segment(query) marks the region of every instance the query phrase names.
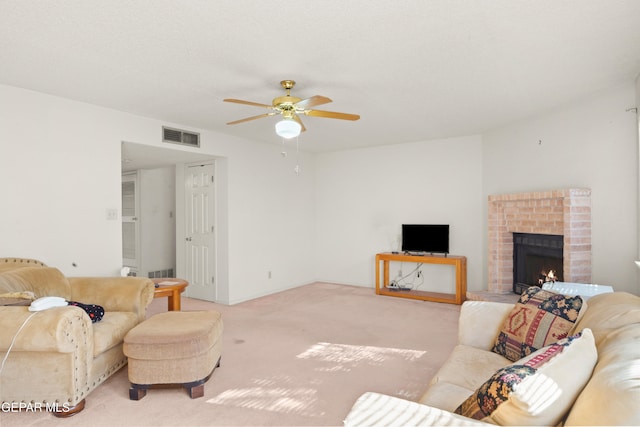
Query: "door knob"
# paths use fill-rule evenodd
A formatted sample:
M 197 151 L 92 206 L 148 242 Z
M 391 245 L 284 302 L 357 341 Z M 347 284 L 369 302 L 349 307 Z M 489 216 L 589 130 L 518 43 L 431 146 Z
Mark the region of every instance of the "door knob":
M 184 240 L 188 241 L 192 241 L 192 238 L 190 237 L 188 237 Z

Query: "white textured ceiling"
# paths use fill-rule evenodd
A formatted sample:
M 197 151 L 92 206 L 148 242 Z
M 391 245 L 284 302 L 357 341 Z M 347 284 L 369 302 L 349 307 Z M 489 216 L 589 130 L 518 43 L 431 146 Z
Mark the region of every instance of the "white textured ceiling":
M 303 118 L 307 128 L 299 143 L 311 151 L 335 150 L 474 134 L 554 108 L 617 84 L 631 81 L 640 71 L 640 0 L 599 0 L 437 0 L 301 0 L 297 1 L 255 0 L 106 0 L 0 0 L 0 84 L 17 86 L 196 128 L 203 128 L 271 143 L 280 143 L 273 130 L 274 116 L 229 127 L 226 122 L 263 113 L 260 108 L 221 102 L 227 97 L 267 103 L 284 93 L 278 83 L 285 78 L 298 81 L 291 94 L 303 98 L 319 94 L 334 100 L 318 109 L 361 114 L 361 120 L 353 122 L 312 117 Z

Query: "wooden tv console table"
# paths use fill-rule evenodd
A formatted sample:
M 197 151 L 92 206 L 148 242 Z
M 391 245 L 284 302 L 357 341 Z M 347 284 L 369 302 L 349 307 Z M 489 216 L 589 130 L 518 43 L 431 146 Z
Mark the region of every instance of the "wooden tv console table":
M 448 255 L 411 255 L 399 253 L 378 253 L 376 256 L 376 294 L 429 301 L 456 304 L 460 305 L 464 302 L 466 295 L 467 276 L 466 257 L 462 256 Z M 389 283 L 389 261 L 408 262 L 430 264 L 442 264 L 455 266 L 456 272 L 456 290 L 455 294 L 433 292 L 414 290 L 392 290 L 388 287 Z M 380 262 L 383 261 L 383 276 L 381 285 L 380 268 Z

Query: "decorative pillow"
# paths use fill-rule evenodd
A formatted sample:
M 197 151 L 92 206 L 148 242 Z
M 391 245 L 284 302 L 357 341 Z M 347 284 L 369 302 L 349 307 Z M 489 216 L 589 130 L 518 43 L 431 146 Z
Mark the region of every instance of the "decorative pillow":
M 30 291 L 22 291 L 20 292 L 14 292 L 4 293 L 0 294 L 0 298 L 19 298 L 24 299 L 35 300 L 35 296 L 34 292 Z
M 569 296 L 559 294 L 536 287 L 529 287 L 523 293 L 506 319 L 493 347 L 492 351 L 505 357 L 514 362 L 545 346 L 567 337 L 579 315 L 584 302 L 580 296 Z
M 99 321 L 103 318 L 104 314 L 104 308 L 101 306 L 93 304 L 85 304 L 73 301 L 67 301 L 69 306 L 76 306 L 83 309 L 88 315 L 92 322 L 95 323 Z
M 564 339 L 541 349 L 509 366 L 500 369 L 473 394 L 455 410 L 456 414 L 500 425 L 557 425 L 570 409 L 578 395 L 589 380 L 597 359 L 597 351 L 591 329 L 584 329 L 581 333 Z
M 22 292 L 13 292 L 0 294 L 0 305 L 5 306 L 20 306 L 29 305 L 35 298 L 35 294 L 30 291 L 26 291 Z

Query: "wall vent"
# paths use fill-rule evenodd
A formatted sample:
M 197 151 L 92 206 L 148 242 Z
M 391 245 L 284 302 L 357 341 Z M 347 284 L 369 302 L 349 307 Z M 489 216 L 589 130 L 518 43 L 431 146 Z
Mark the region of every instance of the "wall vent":
M 183 130 L 162 126 L 162 138 L 163 142 L 173 143 L 178 144 L 184 145 L 192 147 L 200 147 L 200 134 Z

